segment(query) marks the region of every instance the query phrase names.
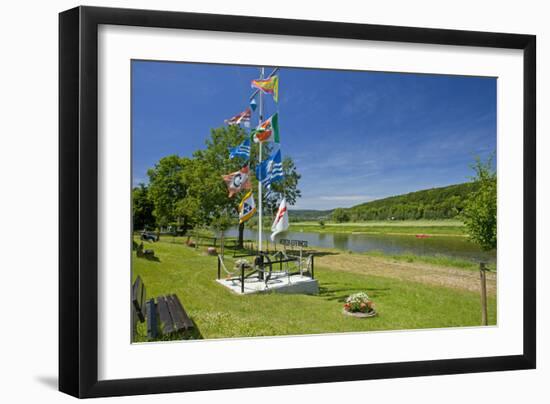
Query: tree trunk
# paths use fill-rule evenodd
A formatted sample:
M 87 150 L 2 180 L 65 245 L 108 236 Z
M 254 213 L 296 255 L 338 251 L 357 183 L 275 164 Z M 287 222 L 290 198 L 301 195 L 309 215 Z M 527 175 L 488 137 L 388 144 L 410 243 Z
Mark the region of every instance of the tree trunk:
M 239 224 L 238 233 L 238 248 L 243 248 L 244 234 L 244 230 L 245 224 L 244 222 Z

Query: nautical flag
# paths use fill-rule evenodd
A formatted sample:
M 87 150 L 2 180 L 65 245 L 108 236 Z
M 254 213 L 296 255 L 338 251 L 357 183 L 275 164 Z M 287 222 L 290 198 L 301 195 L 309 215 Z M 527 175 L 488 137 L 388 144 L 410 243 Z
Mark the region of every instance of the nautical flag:
M 259 181 L 268 189 L 270 189 L 271 183 L 279 181 L 284 178 L 282 161 L 281 154 L 280 150 L 277 150 L 270 156 L 256 167 L 256 176 Z
M 257 103 L 254 97 L 250 102 L 250 104 L 249 104 L 252 111 L 255 111 L 257 107 Z
M 246 109 L 246 110 L 236 115 L 231 118 L 224 121 L 227 125 L 239 125 L 241 122 L 245 124 L 250 121 L 251 113 L 250 107 Z
M 223 175 L 222 177 L 226 184 L 228 189 L 230 198 L 234 196 L 237 193 L 244 189 L 251 189 L 251 185 L 249 179 L 249 169 L 248 164 L 238 171 L 231 173 L 227 175 Z
M 240 224 L 248 220 L 255 214 L 256 208 L 253 196 L 252 191 L 249 191 L 243 198 L 239 205 L 239 224 Z
M 276 216 L 271 228 L 272 232 L 271 236 L 271 240 L 274 241 L 276 235 L 287 230 L 289 227 L 289 223 L 287 207 L 286 200 L 284 197 L 280 205 Z
M 263 122 L 255 129 L 251 131 L 251 135 L 256 143 L 271 142 L 280 143 L 279 136 L 278 113 L 276 113 L 270 117 L 270 118 Z
M 229 149 L 230 153 L 230 158 L 232 159 L 236 157 L 241 157 L 245 159 L 249 159 L 250 155 L 250 139 L 246 139 L 244 142 L 237 146 Z
M 278 76 L 275 75 L 267 79 L 260 79 L 252 80 L 251 85 L 253 88 L 257 88 L 264 93 L 268 94 L 272 94 L 275 102 L 278 102 L 278 87 L 279 81 Z

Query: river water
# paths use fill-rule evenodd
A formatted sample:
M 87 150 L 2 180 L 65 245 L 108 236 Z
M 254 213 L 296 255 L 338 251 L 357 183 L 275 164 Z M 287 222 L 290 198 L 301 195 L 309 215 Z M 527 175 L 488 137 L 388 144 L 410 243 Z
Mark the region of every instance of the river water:
M 462 237 L 437 236 L 425 238 L 417 238 L 413 235 L 352 234 L 346 233 L 332 233 L 298 232 L 288 231 L 276 236 L 277 244 L 280 239 L 305 240 L 310 247 L 336 248 L 340 250 L 358 252 L 380 251 L 387 254 L 411 254 L 425 256 L 444 256 L 477 262 L 482 261 L 494 263 L 496 259 L 496 252 L 483 252 L 473 243 Z M 245 239 L 257 240 L 257 230 L 245 229 L 244 235 Z M 234 237 L 238 235 L 238 228 L 229 229 L 226 235 Z M 263 239 L 268 241 L 270 232 L 266 232 Z

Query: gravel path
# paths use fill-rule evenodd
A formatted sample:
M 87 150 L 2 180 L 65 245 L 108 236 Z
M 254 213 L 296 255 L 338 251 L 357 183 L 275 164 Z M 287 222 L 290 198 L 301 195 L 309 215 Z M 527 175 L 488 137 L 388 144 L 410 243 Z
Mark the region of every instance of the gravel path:
M 373 257 L 362 255 L 341 253 L 341 254 L 328 255 L 316 257 L 316 265 L 338 270 L 371 275 L 394 278 L 406 281 L 413 281 L 429 285 L 440 286 L 476 292 L 480 291 L 479 271 L 475 271 L 445 267 L 422 263 L 414 263 L 400 262 L 387 258 Z M 489 295 L 496 295 L 496 272 L 487 272 L 487 289 Z

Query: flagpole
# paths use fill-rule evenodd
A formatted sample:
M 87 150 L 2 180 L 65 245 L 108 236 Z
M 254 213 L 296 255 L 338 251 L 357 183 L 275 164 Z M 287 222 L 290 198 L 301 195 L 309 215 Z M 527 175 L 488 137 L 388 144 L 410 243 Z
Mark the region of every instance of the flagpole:
M 258 249 L 260 253 L 262 250 L 262 229 L 263 231 L 262 222 L 263 204 L 262 189 L 262 185 L 261 181 L 258 181 L 258 189 L 259 209 L 259 213 L 258 217 L 259 221 L 258 238 Z M 262 91 L 259 91 L 259 122 L 258 126 L 262 124 L 263 118 L 263 95 Z M 259 165 L 262 160 L 262 142 L 259 142 Z M 260 67 L 260 79 L 264 79 L 264 67 Z

